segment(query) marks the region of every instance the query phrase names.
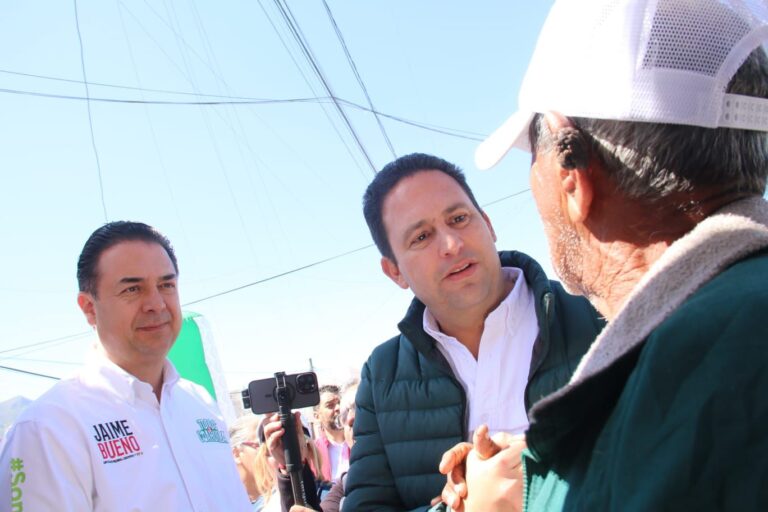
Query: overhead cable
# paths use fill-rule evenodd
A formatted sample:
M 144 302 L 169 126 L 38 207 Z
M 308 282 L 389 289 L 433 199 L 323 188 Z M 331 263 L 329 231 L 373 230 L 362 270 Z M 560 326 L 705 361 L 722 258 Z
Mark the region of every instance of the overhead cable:
M 318 95 L 310 81 L 294 56 L 280 31 L 264 6 L 262 0 L 258 0 L 258 4 L 276 35 L 278 39 L 293 63 L 310 91 L 317 97 Z M 345 149 L 351 160 L 364 177 L 367 179 L 367 175 L 360 165 L 356 157 L 348 143 L 342 135 L 328 110 L 322 103 L 320 103 L 322 112 L 328 120 L 330 125 Z
M 20 369 L 18 368 L 9 367 L 0 365 L 0 369 L 3 370 L 15 372 L 34 376 L 46 378 L 54 380 L 61 380 L 61 378 L 59 377 L 49 375 Z
M 24 95 L 57 99 L 124 104 L 162 105 L 177 106 L 215 106 L 238 105 L 257 105 L 303 103 L 338 102 L 356 109 L 375 113 L 380 116 L 385 117 L 404 124 L 453 137 L 476 141 L 484 141 L 484 135 L 469 131 L 461 130 L 422 123 L 397 116 L 377 111 L 373 111 L 369 108 L 341 98 L 316 97 L 300 98 L 274 99 L 242 98 L 234 97 L 233 101 L 175 101 L 153 100 L 137 100 L 102 97 L 92 97 L 88 98 L 80 96 L 46 93 L 24 90 L 0 88 L 0 93 Z M 215 95 L 200 95 L 214 97 Z
M 350 52 L 339 27 L 326 0 L 323 0 L 323 4 L 349 64 L 354 74 L 359 85 L 363 92 L 371 111 L 376 119 L 380 130 L 391 153 L 393 158 L 397 158 L 397 154 L 380 118 L 377 113 L 369 94 Z
M 74 4 L 75 23 L 78 39 L 80 51 L 80 59 L 83 79 L 83 83 L 85 87 L 87 110 L 91 142 L 95 158 L 101 202 L 103 210 L 104 219 L 105 223 L 109 221 L 105 200 L 101 166 L 94 133 L 90 99 L 84 55 L 84 50 L 81 32 L 80 30 L 77 0 L 73 0 Z
M 91 333 L 93 331 L 85 331 L 77 333 L 68 335 L 33 343 L 26 344 L 8 349 L 0 350 L 0 354 L 11 352 L 37 346 L 41 346 L 63 341 L 72 341 L 78 338 L 82 337 Z
M 278 274 L 256 281 L 249 283 L 205 297 L 183 304 L 184 307 L 218 297 L 237 291 L 256 285 L 276 279 L 293 273 L 337 259 L 372 247 L 375 244 L 369 244 L 364 246 L 321 260 Z
M 225 295 L 282 277 L 328 262 L 341 258 L 345 256 L 371 248 L 375 244 L 369 244 L 317 261 L 277 274 L 204 297 L 182 304 L 184 307 L 195 304 Z M 40 342 L 32 343 L 1 351 L 0 353 L 4 353 L 55 342 L 85 335 L 91 332 L 87 331 Z M 530 189 L 525 189 L 481 205 L 482 209 L 500 202 L 523 194 L 530 191 Z
M 301 29 L 290 8 L 284 0 L 274 0 L 274 2 L 312 69 L 316 75 L 326 92 L 333 102 L 339 114 L 355 142 L 369 165 L 373 174 L 377 173 L 377 169 L 371 158 L 360 137 L 341 105 L 336 99 L 336 97 L 328 81 L 321 69 Z

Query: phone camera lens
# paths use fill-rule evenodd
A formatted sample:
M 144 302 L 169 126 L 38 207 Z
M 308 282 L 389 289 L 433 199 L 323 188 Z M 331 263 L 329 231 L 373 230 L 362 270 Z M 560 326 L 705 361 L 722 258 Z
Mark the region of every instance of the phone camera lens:
M 313 374 L 302 374 L 297 376 L 296 383 L 299 392 L 305 394 L 313 393 L 317 388 L 316 380 Z

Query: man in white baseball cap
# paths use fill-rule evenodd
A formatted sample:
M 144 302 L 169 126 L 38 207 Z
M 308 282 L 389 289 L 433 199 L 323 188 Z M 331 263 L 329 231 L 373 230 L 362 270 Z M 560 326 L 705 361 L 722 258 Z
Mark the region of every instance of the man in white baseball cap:
M 531 188 L 548 236 L 554 266 L 566 286 L 586 296 L 610 322 L 581 362 L 568 385 L 534 405 L 522 460 L 506 449 L 488 459 L 473 451 L 466 460 L 466 486 L 448 486 L 446 492 L 461 497 L 464 510 L 510 510 L 522 504 L 508 501 L 522 480 L 525 510 L 758 510 L 768 503 L 768 345 L 768 207 L 764 198 L 768 170 L 768 61 L 763 45 L 768 39 L 768 6 L 764 0 L 557 0 L 548 16 L 521 88 L 518 112 L 477 148 L 476 161 L 481 169 L 494 165 L 513 147 L 532 152 Z

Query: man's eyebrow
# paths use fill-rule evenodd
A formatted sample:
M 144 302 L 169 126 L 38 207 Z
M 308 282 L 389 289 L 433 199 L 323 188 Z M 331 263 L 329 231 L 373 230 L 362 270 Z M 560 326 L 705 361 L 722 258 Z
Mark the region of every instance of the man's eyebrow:
M 449 206 L 443 210 L 443 213 L 446 214 L 450 213 L 458 209 L 468 207 L 467 203 L 462 201 L 453 204 Z
M 427 223 L 426 220 L 420 220 L 407 227 L 403 234 L 403 242 L 407 242 L 412 232 L 418 229 Z
M 139 277 L 124 277 L 120 279 L 119 283 L 122 284 L 140 283 L 146 280 L 145 278 Z M 159 281 L 167 281 L 175 279 L 178 276 L 174 273 L 170 273 L 160 277 Z
M 408 239 L 409 239 L 412 232 L 418 229 L 427 223 L 427 221 L 422 219 L 412 224 L 405 229 L 403 236 L 403 241 L 407 243 Z M 449 214 L 455 210 L 468 207 L 468 204 L 464 201 L 460 201 L 450 205 L 442 211 L 443 214 Z

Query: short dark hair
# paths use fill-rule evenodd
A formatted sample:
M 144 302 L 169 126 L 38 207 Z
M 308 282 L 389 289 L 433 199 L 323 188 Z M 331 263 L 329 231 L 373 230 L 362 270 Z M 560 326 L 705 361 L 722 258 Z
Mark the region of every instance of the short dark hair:
M 334 384 L 325 384 L 320 387 L 318 392 L 320 396 L 325 393 L 331 393 L 335 395 L 340 397 L 340 391 L 341 391 L 339 386 Z M 313 407 L 316 412 L 320 407 L 320 402 Z
M 319 394 L 321 395 L 324 393 L 331 393 L 337 395 L 341 394 L 340 393 L 340 388 L 338 385 L 332 384 L 324 384 L 326 385 L 322 385 L 319 389 Z
M 80 254 L 77 265 L 77 275 L 79 290 L 97 296 L 97 266 L 101 254 L 108 249 L 122 242 L 129 241 L 142 241 L 150 243 L 156 243 L 163 247 L 171 260 L 175 271 L 178 275 L 178 265 L 174 251 L 168 239 L 152 227 L 144 223 L 125 221 L 115 221 L 103 225 L 92 233 L 86 242 Z
M 420 153 L 413 153 L 401 157 L 391 162 L 379 171 L 367 188 L 363 197 L 363 212 L 373 240 L 382 255 L 396 262 L 383 221 L 383 204 L 388 194 L 402 179 L 424 171 L 439 171 L 453 178 L 467 195 L 474 206 L 480 211 L 482 210 L 469 186 L 461 169 L 457 166 L 441 158 L 432 155 Z

